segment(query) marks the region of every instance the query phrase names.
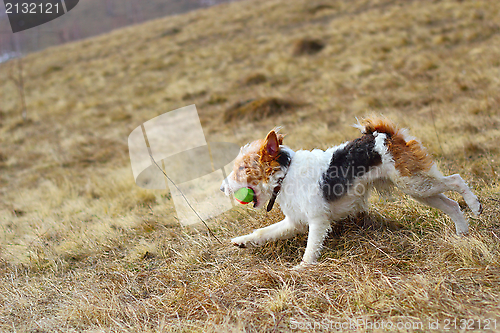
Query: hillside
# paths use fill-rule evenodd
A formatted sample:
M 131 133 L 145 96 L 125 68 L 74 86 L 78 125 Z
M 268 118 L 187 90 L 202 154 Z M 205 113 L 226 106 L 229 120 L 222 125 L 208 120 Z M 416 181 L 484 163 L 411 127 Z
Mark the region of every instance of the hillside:
M 48 47 L 87 38 L 105 33 L 115 29 L 161 17 L 176 15 L 218 3 L 227 2 L 227 0 L 151 0 L 147 1 L 125 0 L 83 0 L 66 15 L 62 16 L 55 20 L 38 27 L 15 34 L 12 34 L 8 18 L 5 13 L 4 5 L 0 2 L 0 55 L 13 51 L 19 51 L 24 54 L 44 49 Z M 19 43 L 19 50 L 16 50 L 16 43 Z
M 370 323 L 390 322 L 417 325 L 415 331 L 427 331 L 431 322 L 443 325 L 464 320 L 479 332 L 488 320 L 500 330 L 500 212 L 499 208 L 500 132 L 500 2 L 487 1 L 327 0 L 250 0 L 225 4 L 140 24 L 86 40 L 49 48 L 22 59 L 28 120 L 22 121 L 19 92 L 12 78 L 17 69 L 15 60 L 0 65 L 0 331 L 13 332 L 101 331 L 112 332 L 261 332 L 306 330 L 311 323 L 361 322 L 360 331 Z M 469 237 L 456 238 L 452 221 L 441 212 L 423 206 L 398 193 L 386 198 L 374 197 L 370 214 L 343 221 L 329 236 L 319 264 L 300 273 L 289 269 L 300 262 L 308 235 L 252 249 L 238 249 L 228 240 L 281 219 L 277 208 L 269 213 L 238 207 L 208 222 L 223 245 L 210 236 L 203 225 L 183 227 L 178 223 L 169 192 L 139 189 L 133 182 L 126 139 L 133 129 L 157 115 L 196 103 L 207 141 L 243 144 L 262 137 L 275 126 L 282 125 L 286 144 L 294 149 L 326 148 L 356 137 L 355 118 L 380 113 L 409 128 L 411 134 L 421 139 L 445 174 L 460 173 L 483 203 L 484 213 L 476 219 L 458 195 L 450 195 L 460 203 L 472 226 Z

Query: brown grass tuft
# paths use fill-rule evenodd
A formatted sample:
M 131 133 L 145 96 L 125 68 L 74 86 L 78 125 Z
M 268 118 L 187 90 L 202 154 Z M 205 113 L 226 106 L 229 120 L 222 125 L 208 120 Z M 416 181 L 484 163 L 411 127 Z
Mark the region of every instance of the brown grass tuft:
M 207 101 L 207 103 L 210 105 L 215 105 L 224 103 L 227 101 L 227 97 L 223 95 L 215 93 L 213 95 L 212 93 Z
M 207 91 L 203 90 L 200 91 L 191 93 L 190 92 L 186 93 L 182 96 L 182 100 L 184 101 L 188 101 L 197 99 L 203 97 L 207 94 Z
M 223 119 L 227 122 L 238 120 L 252 120 L 252 121 L 264 119 L 292 111 L 296 108 L 302 106 L 303 104 L 295 101 L 272 97 L 265 97 L 236 103 L 230 107 L 225 111 Z
M 178 34 L 179 33 L 183 30 L 182 29 L 177 27 L 173 27 L 173 28 L 168 29 L 164 31 L 160 34 L 160 38 L 161 38 Z
M 312 4 L 308 6 L 307 11 L 311 14 L 315 14 L 322 11 L 329 10 L 333 10 L 337 7 L 331 4 L 321 3 L 318 4 Z
M 313 55 L 319 53 L 325 46 L 324 42 L 318 39 L 315 39 L 305 38 L 296 41 L 293 46 L 292 54 L 295 56 L 309 55 Z
M 261 84 L 267 82 L 267 76 L 261 73 L 255 73 L 247 76 L 240 81 L 240 85 L 243 86 L 248 86 Z

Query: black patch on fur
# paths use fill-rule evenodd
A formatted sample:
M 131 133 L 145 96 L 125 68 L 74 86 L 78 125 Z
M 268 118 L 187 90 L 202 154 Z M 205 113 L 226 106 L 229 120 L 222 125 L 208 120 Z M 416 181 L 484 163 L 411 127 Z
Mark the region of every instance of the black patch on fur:
M 287 152 L 283 150 L 280 150 L 279 157 L 278 155 L 277 161 L 280 165 L 281 167 L 288 168 L 290 164 L 291 160 L 290 154 Z
M 374 150 L 375 142 L 375 137 L 371 134 L 367 134 L 348 143 L 345 147 L 334 152 L 327 170 L 323 175 L 320 181 L 320 185 L 324 198 L 329 201 L 335 201 L 347 193 L 353 185 L 355 178 L 362 176 L 372 168 L 382 163 L 381 156 Z

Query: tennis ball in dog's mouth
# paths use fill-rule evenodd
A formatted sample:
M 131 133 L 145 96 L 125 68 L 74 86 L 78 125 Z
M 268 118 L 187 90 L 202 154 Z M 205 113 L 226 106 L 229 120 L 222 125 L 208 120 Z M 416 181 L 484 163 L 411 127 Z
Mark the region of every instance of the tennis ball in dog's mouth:
M 253 201 L 254 197 L 254 192 L 251 188 L 245 187 L 237 190 L 234 194 L 235 198 L 239 203 L 243 204 L 247 204 Z

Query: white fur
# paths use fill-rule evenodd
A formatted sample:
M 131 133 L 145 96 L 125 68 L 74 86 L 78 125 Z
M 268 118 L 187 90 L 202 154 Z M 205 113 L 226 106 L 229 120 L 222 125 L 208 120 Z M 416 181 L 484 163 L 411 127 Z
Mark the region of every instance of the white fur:
M 457 203 L 441 193 L 445 191 L 457 191 L 462 195 L 474 214 L 478 215 L 481 211 L 481 204 L 459 175 L 443 176 L 434 165 L 424 176 L 402 177 L 396 169 L 393 158 L 385 145 L 386 133 L 375 133 L 375 151 L 381 155 L 382 163 L 355 180 L 351 190 L 335 201 L 329 202 L 324 199 L 320 186 L 321 177 L 328 168 L 333 153 L 338 149 L 343 149 L 346 143 L 324 151 L 316 149 L 312 151 L 300 150 L 296 152 L 285 146 L 279 146 L 291 155 L 291 162 L 287 170 L 282 170 L 270 180 L 268 184 L 258 184 L 258 209 L 270 199 L 274 183 L 286 173 L 277 200 L 285 216 L 284 220 L 264 228 L 258 229 L 250 234 L 232 239 L 233 244 L 243 247 L 250 245 L 257 246 L 269 241 L 290 238 L 309 229 L 308 241 L 301 265 L 316 263 L 321 251 L 323 242 L 330 229 L 330 222 L 367 209 L 367 198 L 372 187 L 378 188 L 381 183 L 399 187 L 403 192 L 428 205 L 439 209 L 448 214 L 455 224 L 457 233 L 462 236 L 468 232 L 468 225 Z M 247 185 L 235 182 L 231 173 L 220 188 L 227 194 Z

